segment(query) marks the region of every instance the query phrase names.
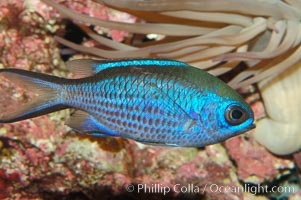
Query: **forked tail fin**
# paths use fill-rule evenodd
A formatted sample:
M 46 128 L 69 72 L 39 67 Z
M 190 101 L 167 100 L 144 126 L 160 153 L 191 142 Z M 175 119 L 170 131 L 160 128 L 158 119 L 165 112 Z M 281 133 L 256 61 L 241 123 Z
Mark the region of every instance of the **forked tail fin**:
M 57 77 L 39 73 L 33 72 L 17 69 L 0 69 L 0 77 L 3 77 L 13 83 L 20 86 L 24 89 L 38 95 L 33 98 L 33 100 L 23 105 L 18 108 L 11 110 L 0 110 L 0 123 L 9 123 L 35 117 L 66 108 L 61 101 L 60 97 L 61 89 L 61 84 L 65 79 Z

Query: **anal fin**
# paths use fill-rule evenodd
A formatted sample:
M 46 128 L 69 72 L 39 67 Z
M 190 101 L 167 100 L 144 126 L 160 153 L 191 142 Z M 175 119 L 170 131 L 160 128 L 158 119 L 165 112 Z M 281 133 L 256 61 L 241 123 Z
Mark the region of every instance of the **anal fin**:
M 180 145 L 171 143 L 154 142 L 139 141 L 136 142 L 139 142 L 145 145 L 157 146 L 162 147 L 167 147 L 165 146 L 174 147 L 180 147 Z
M 119 134 L 107 128 L 102 124 L 94 117 L 88 113 L 80 110 L 78 110 L 73 114 L 72 114 L 70 118 L 67 120 L 66 125 L 67 125 L 77 132 L 82 133 L 87 133 L 94 136 L 119 136 Z
M 108 136 L 108 134 L 97 132 L 89 132 L 89 135 L 99 137 L 104 137 Z M 115 136 L 115 135 L 114 134 L 114 136 Z

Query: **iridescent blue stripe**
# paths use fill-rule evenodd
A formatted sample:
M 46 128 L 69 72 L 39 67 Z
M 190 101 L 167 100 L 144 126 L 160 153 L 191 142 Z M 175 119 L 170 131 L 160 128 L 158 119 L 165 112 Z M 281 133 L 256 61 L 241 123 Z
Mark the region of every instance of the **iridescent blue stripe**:
M 103 63 L 95 63 L 94 66 L 96 69 L 96 74 L 104 69 L 115 67 L 119 67 L 136 66 L 157 66 L 162 67 L 171 66 L 182 67 L 189 66 L 189 65 L 183 62 L 171 60 L 159 59 L 139 59 L 135 60 L 129 60 L 115 61 Z

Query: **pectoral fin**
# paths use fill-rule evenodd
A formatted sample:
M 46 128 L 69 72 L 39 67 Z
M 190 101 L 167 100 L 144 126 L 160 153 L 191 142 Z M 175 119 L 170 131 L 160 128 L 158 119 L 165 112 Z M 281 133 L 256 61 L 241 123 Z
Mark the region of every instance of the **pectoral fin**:
M 151 95 L 152 99 L 161 99 L 161 101 L 162 103 L 163 101 L 165 110 L 173 114 L 173 113 L 182 112 L 186 114 L 187 116 L 193 120 L 196 120 L 197 118 L 197 114 L 192 112 L 193 111 L 188 112 L 186 111 L 166 93 L 162 91 L 162 89 L 158 87 L 154 84 L 149 84 L 151 85 L 151 89 L 148 91 Z M 151 102 L 150 103 L 151 105 Z

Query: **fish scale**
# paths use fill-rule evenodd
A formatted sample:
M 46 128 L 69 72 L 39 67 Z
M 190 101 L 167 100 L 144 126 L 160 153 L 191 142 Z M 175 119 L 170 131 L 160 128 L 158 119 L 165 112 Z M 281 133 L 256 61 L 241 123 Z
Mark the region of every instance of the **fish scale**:
M 0 75 L 23 86 L 28 89 L 39 94 L 36 99 L 21 108 L 9 113 L 1 112 L 0 123 L 7 123 L 30 118 L 67 108 L 73 108 L 78 109 L 66 123 L 78 133 L 86 133 L 96 136 L 114 136 L 127 138 L 149 144 L 176 146 L 202 147 L 206 145 L 216 143 L 244 132 L 253 128 L 254 115 L 248 104 L 232 89 L 219 79 L 201 70 L 182 62 L 164 59 L 139 59 L 105 60 L 98 61 L 87 59 L 81 59 L 67 62 L 67 67 L 74 73 L 80 77 L 76 79 L 68 79 L 16 69 L 0 69 Z
M 195 90 L 191 90 L 191 87 L 187 81 L 184 81 L 177 77 L 176 79 L 169 74 L 164 76 L 163 75 L 155 76 L 147 73 L 139 76 L 117 75 L 113 78 L 103 80 L 95 84 L 97 88 L 102 88 L 107 92 L 97 97 L 94 101 L 99 101 L 98 104 L 103 107 L 100 112 L 93 110 L 93 106 L 87 107 L 87 102 L 89 102 L 89 98 L 85 100 L 85 97 L 89 97 L 89 93 L 84 93 L 83 99 L 80 102 L 85 106 L 81 108 L 94 116 L 105 126 L 122 136 L 134 139 L 142 142 L 148 138 L 152 138 L 152 142 L 156 143 L 159 142 L 162 137 L 165 137 L 167 143 L 174 143 L 176 137 L 171 137 L 168 135 L 175 135 L 180 133 L 184 134 L 184 131 L 179 124 L 184 121 L 190 120 L 186 114 L 182 112 L 177 112 L 178 115 L 171 116 L 166 110 L 160 111 L 168 115 L 162 115 L 162 113 L 158 119 L 158 113 L 154 113 L 140 112 L 145 110 L 146 105 L 141 102 L 145 100 L 145 98 L 141 98 L 142 93 L 144 96 L 148 93 L 149 85 L 160 87 L 160 91 L 165 94 L 176 103 L 179 99 L 183 101 L 179 103 L 186 109 L 190 106 L 192 101 L 184 101 L 184 92 L 187 91 L 186 94 L 195 92 Z M 125 106 L 121 109 L 119 111 L 130 114 L 128 118 L 124 117 L 124 118 L 117 117 L 117 123 L 113 120 L 114 106 L 115 105 L 122 100 Z M 92 83 L 79 86 L 75 88 L 85 91 L 95 91 Z M 155 107 L 151 107 L 151 109 L 156 108 L 158 110 L 163 107 L 160 101 L 157 102 L 149 97 Z M 134 126 L 129 127 L 129 120 L 136 115 L 141 115 L 140 120 L 133 121 Z M 148 121 L 150 120 L 142 120 L 145 119 L 157 120 L 160 122 L 155 126 Z M 178 138 L 184 143 L 191 139 L 186 135 L 187 140 L 183 140 L 184 136 L 179 135 Z M 136 102 L 136 106 L 140 105 L 141 108 L 137 108 L 138 112 L 132 109 Z M 161 119 L 165 120 L 164 132 L 162 129 Z M 78 108 L 82 107 L 78 104 L 76 105 L 70 105 Z M 208 131 L 204 126 L 201 132 Z M 200 91 L 198 98 L 204 98 L 202 96 Z M 199 107 L 200 110 L 203 107 Z M 179 143 L 178 139 L 176 142 Z
M 141 96 L 147 94 L 146 87 L 140 87 L 147 85 L 144 83 L 149 82 L 155 84 L 161 84 L 162 81 L 157 78 L 151 79 L 151 76 L 145 74 L 138 76 L 117 76 L 113 79 L 107 79 L 94 83 L 86 83 L 75 86 L 68 86 L 65 92 L 71 94 L 66 100 L 66 102 L 70 102 L 70 106 L 79 108 L 88 112 L 101 122 L 107 127 L 120 133 L 121 136 L 133 137 L 133 133 L 136 133 L 134 139 L 141 141 L 148 138 L 152 138 L 157 143 L 162 137 L 166 137 L 166 132 L 173 134 L 179 132 L 178 123 L 188 117 L 184 113 L 180 113 L 169 116 L 173 113 L 169 113 L 162 109 L 160 99 L 158 100 L 152 99 L 152 106 L 147 106 L 144 101 L 146 99 Z M 171 88 L 173 88 L 173 92 L 168 95 L 172 96 L 178 89 L 171 80 L 169 83 L 161 86 L 172 92 Z M 110 89 L 105 93 L 92 93 L 98 89 L 96 88 L 105 88 Z M 167 113 L 164 115 L 158 115 L 160 108 L 162 112 Z M 81 99 L 74 100 L 74 95 Z M 125 117 L 121 117 L 121 113 L 124 113 Z M 147 98 L 153 98 L 150 94 Z M 79 94 L 75 95 L 76 91 L 77 90 Z M 168 80 L 168 76 L 163 80 Z M 118 84 L 121 80 L 123 84 Z M 164 127 L 165 131 L 161 131 Z M 117 116 L 116 113 L 120 113 Z

